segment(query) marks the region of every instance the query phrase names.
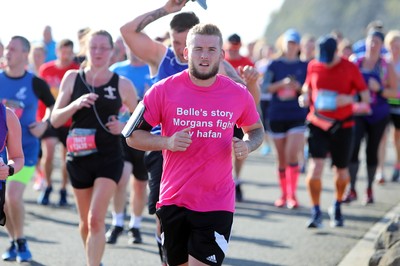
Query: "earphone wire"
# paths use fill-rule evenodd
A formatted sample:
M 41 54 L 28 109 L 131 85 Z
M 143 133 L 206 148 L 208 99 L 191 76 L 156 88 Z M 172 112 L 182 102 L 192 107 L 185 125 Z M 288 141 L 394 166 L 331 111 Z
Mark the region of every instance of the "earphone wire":
M 80 68 L 79 73 L 79 75 L 82 81 L 85 86 L 89 91 L 91 93 L 95 93 L 94 85 L 92 86 L 91 86 L 88 84 L 83 76 L 84 71 L 83 68 Z M 111 134 L 113 133 L 104 125 L 104 124 L 101 120 L 94 102 L 92 106 L 95 114 L 96 118 L 103 129 L 107 132 Z M 93 84 L 96 77 L 96 75 L 93 79 Z

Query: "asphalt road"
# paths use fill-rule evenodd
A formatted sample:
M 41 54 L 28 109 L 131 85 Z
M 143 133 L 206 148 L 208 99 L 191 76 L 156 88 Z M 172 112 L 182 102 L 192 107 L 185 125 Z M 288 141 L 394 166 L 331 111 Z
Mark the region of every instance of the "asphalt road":
M 243 172 L 244 201 L 237 204 L 230 246 L 224 265 L 240 266 L 283 265 L 311 266 L 316 265 L 336 265 L 347 266 L 368 265 L 368 260 L 371 253 L 375 236 L 381 228 L 376 226 L 388 212 L 397 206 L 400 201 L 400 183 L 387 183 L 383 185 L 375 185 L 375 205 L 363 206 L 360 200 L 344 206 L 345 228 L 330 228 L 327 210 L 333 200 L 333 178 L 327 161 L 323 179 L 322 208 L 324 215 L 324 228 L 311 230 L 305 227 L 310 214 L 309 201 L 304 181 L 305 175 L 301 175 L 299 182 L 298 197 L 301 206 L 296 210 L 278 209 L 273 206 L 273 202 L 279 195 L 279 190 L 274 163 L 274 155 L 261 156 L 257 150 L 247 160 Z M 36 198 L 40 193 L 32 189 L 33 182 L 27 186 L 25 196 L 26 218 L 25 231 L 33 257 L 33 261 L 24 265 L 46 265 L 56 266 L 85 265 L 83 246 L 77 228 L 78 217 L 75 207 L 59 208 L 54 205 L 44 207 L 36 204 Z M 134 265 L 149 266 L 160 265 L 157 249 L 154 238 L 155 227 L 154 217 L 145 213 L 142 231 L 144 244 L 128 244 L 127 234 L 121 235 L 116 245 L 107 245 L 103 261 L 104 266 L 115 266 Z M 361 199 L 365 188 L 365 165 L 362 163 L 358 185 L 358 189 Z M 0 252 L 8 247 L 7 235 L 4 229 L 0 229 Z M 391 173 L 391 166 L 394 156 L 389 144 L 389 150 L 386 168 L 387 176 Z M 57 168 L 54 174 L 55 182 L 53 191 L 58 191 L 60 174 Z M 352 259 L 347 255 L 356 249 L 358 256 Z M 58 194 L 53 192 L 51 200 L 54 204 L 58 199 Z M 0 265 L 10 266 L 16 263 L 0 261 Z M 70 188 L 69 201 L 74 203 Z M 111 223 L 111 214 L 107 218 L 107 225 Z M 360 249 L 360 241 L 368 243 Z M 373 227 L 375 234 L 369 230 Z

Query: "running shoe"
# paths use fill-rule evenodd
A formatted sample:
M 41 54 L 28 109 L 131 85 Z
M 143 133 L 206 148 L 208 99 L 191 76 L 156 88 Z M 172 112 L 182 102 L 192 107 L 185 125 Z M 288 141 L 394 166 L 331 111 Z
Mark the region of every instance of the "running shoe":
M 288 198 L 286 204 L 288 209 L 293 209 L 298 208 L 299 205 L 297 199 L 294 197 L 290 197 L 292 198 Z
M 274 202 L 274 206 L 279 207 L 277 208 L 281 208 L 285 206 L 286 204 L 286 197 L 282 196 L 282 197 L 278 199 Z
M 35 177 L 34 182 L 33 189 L 37 191 L 41 191 L 45 189 L 46 180 L 45 179 L 41 170 L 36 169 L 35 173 Z
M 134 227 L 130 228 L 128 233 L 129 237 L 129 242 L 131 243 L 138 244 L 143 242 L 142 239 L 141 234 L 139 228 L 135 228 Z
M 340 207 L 332 206 L 328 209 L 328 213 L 330 218 L 330 226 L 333 227 L 343 227 L 344 225 L 344 220 L 341 211 Z
M 107 232 L 106 233 L 106 243 L 110 244 L 114 244 L 116 243 L 118 238 L 122 233 L 124 229 L 120 226 L 111 226 Z
M 57 204 L 61 207 L 68 206 L 67 197 L 67 193 L 66 189 L 61 189 L 60 192 L 60 197 L 59 204 Z
M 49 204 L 49 198 L 52 191 L 52 187 L 51 186 L 47 187 L 44 191 L 42 191 L 37 200 L 37 203 L 41 205 L 43 205 L 45 206 Z
M 17 251 L 15 241 L 10 241 L 10 246 L 2 255 L 2 259 L 5 261 L 12 261 L 16 260 L 17 255 Z
M 392 182 L 398 182 L 400 177 L 400 169 L 396 169 L 395 167 L 393 174 L 392 175 Z
M 375 178 L 376 182 L 379 184 L 384 184 L 385 182 L 385 178 L 383 174 L 384 173 L 378 172 L 380 173 L 376 173 Z
M 357 193 L 354 189 L 350 189 L 346 195 L 342 202 L 345 203 L 349 203 L 353 201 L 357 200 Z
M 366 196 L 364 202 L 365 205 L 372 204 L 374 203 L 374 201 L 372 189 L 367 189 L 366 194 Z
M 238 202 L 242 202 L 243 200 L 243 194 L 241 189 L 241 185 L 240 184 L 236 184 L 235 188 L 236 194 L 235 192 L 236 197 L 236 201 Z
M 28 247 L 28 245 L 26 239 L 17 239 L 17 252 L 16 261 L 20 263 L 23 262 L 27 262 L 32 260 L 32 255 Z
M 322 220 L 322 214 L 321 212 L 317 212 L 313 211 L 311 218 L 308 224 L 307 223 L 307 228 L 321 228 L 323 227 Z

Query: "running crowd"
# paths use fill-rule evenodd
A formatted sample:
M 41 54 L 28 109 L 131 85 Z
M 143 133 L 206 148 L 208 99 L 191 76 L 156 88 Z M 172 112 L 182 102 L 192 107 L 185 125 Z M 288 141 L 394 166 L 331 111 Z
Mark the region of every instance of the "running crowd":
M 127 195 L 129 190 L 129 219 L 128 232 L 132 244 L 142 244 L 141 230 L 142 216 L 147 205 L 149 214 L 155 214 L 156 238 L 162 265 L 222 265 L 231 232 L 235 203 L 245 200 L 241 179 L 242 169 L 248 155 L 259 148 L 260 153 L 267 156 L 274 147 L 276 158 L 276 175 L 281 195 L 274 203 L 277 208 L 299 208 L 296 192 L 300 175 L 304 172 L 311 205 L 307 228 L 319 228 L 323 224 L 320 203 L 324 163 L 329 160 L 334 176 L 335 189 L 334 202 L 328 212 L 332 228 L 345 226 L 341 205 L 358 199 L 356 184 L 361 157 L 366 159 L 367 186 L 362 200 L 366 204 L 374 204 L 373 185 L 390 181 L 399 182 L 400 172 L 400 30 L 385 30 L 381 21 L 373 21 L 366 26 L 365 38 L 354 43 L 335 30 L 322 36 L 302 35 L 294 28 L 288 29 L 272 44 L 263 39 L 247 45 L 249 55 L 244 55 L 240 35 L 234 34 L 224 41 L 217 24 L 201 24 L 194 12 L 180 12 L 187 1 L 167 0 L 163 6 L 143 14 L 121 26 L 121 36 L 114 41 L 108 31 L 85 28 L 78 31 L 79 51 L 75 53 L 73 41 L 67 39 L 53 41 L 51 26 L 45 26 L 42 42 L 33 44 L 23 36 L 13 36 L 8 44 L 0 44 L 1 149 L 0 154 L 0 220 L 9 235 L 10 246 L 2 255 L 2 260 L 23 262 L 33 260 L 24 232 L 24 191 L 34 178 L 33 188 L 39 191 L 37 203 L 44 206 L 51 205 L 54 188 L 52 180 L 55 152 L 60 150 L 62 179 L 56 204 L 60 207 L 70 206 L 67 192 L 72 189 L 79 216 L 79 231 L 82 239 L 87 265 L 100 265 L 106 244 L 115 244 L 124 230 Z M 144 31 L 146 26 L 169 14 L 173 14 L 168 34 L 152 39 Z M 394 139 L 397 158 L 389 181 L 384 175 L 385 151 L 389 135 Z M 105 220 L 110 202 L 112 205 L 112 223 L 107 232 Z M 365 156 L 359 154 L 364 140 Z M 22 146 L 24 161 L 17 153 Z

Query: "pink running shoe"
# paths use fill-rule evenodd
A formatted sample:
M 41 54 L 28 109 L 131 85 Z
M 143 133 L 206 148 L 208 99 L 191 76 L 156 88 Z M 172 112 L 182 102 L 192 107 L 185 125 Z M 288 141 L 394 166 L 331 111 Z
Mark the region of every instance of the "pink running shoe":
M 375 178 L 375 179 L 378 184 L 382 184 L 381 185 L 385 183 L 385 179 L 384 175 L 380 172 L 378 173 L 376 173 Z
M 287 204 L 286 204 L 288 209 L 294 209 L 299 207 L 299 205 L 297 199 L 294 197 L 292 198 L 287 199 Z
M 274 202 L 274 206 L 279 207 L 277 208 L 281 208 L 285 206 L 286 204 L 286 197 L 282 196 L 282 197 L 278 199 Z
M 44 190 L 45 186 L 46 186 L 46 182 L 42 172 L 41 171 L 41 170 L 36 169 L 35 172 L 35 178 L 34 182 L 33 189 L 37 191 L 41 191 Z

